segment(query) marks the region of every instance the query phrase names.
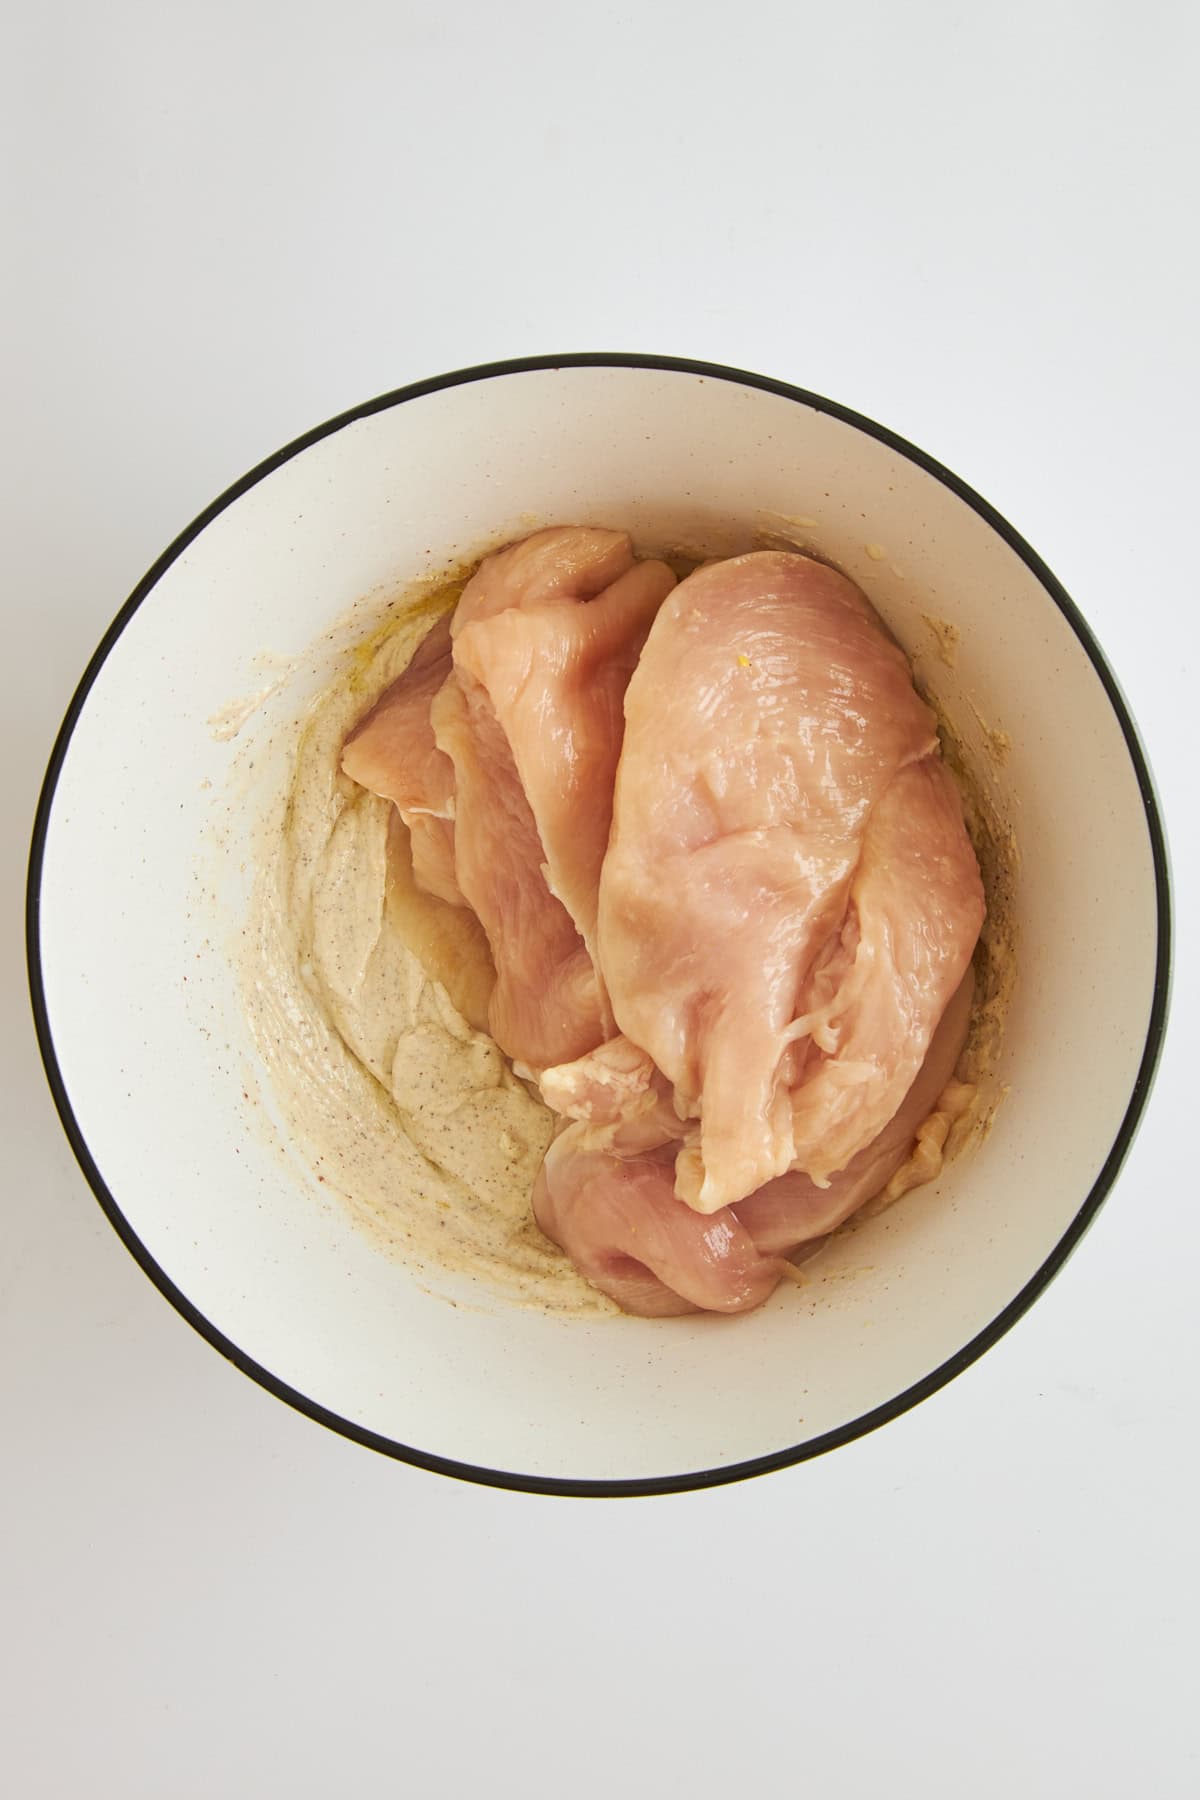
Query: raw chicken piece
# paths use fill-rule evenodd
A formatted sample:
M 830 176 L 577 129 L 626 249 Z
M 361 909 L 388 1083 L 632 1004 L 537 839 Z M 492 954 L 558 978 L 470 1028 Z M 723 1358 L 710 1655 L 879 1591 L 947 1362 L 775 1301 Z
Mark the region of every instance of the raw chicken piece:
M 851 892 L 847 929 L 854 935 L 854 957 L 836 991 L 794 1025 L 828 1052 L 823 1059 L 811 1058 L 791 1096 L 794 1163 L 820 1183 L 847 1164 L 860 1148 L 876 1138 L 913 1082 L 944 1007 L 962 982 L 984 919 L 984 897 L 977 861 L 965 830 L 958 791 L 944 764 L 932 756 L 899 772 L 870 818 Z
M 608 842 L 613 788 L 624 729 L 624 694 L 655 615 L 676 579 L 661 561 L 634 562 L 629 536 L 599 530 L 559 528 L 538 533 L 487 560 L 464 592 L 454 623 L 454 666 L 465 688 L 470 677 L 484 689 L 506 737 L 541 840 L 550 892 L 563 904 L 595 960 L 596 918 L 600 872 Z
M 343 749 L 342 769 L 353 781 L 394 803 L 410 832 L 413 873 L 419 886 L 454 905 L 466 905 L 455 876 L 454 829 L 454 770 L 449 758 L 436 745 L 430 718 L 430 704 L 452 668 L 450 618 L 446 615 L 435 624 L 418 647 L 405 671 L 390 685 L 349 736 Z
M 489 1003 L 489 1031 L 522 1072 L 584 1054 L 604 1037 L 603 1012 L 593 963 L 569 915 L 548 890 L 542 871 L 544 852 L 507 742 L 483 689 L 473 682 L 465 690 L 456 677 L 447 681 L 434 702 L 433 717 L 438 743 L 453 760 L 456 779 L 456 867 L 458 882 L 485 929 L 498 977 Z
M 431 709 L 436 743 L 453 764 L 456 790 L 456 860 L 458 883 L 486 930 L 498 972 L 490 1025 L 498 1043 L 528 1071 L 568 1061 L 599 1044 L 613 1029 L 593 960 L 599 875 L 610 829 L 612 788 L 622 740 L 624 691 L 652 619 L 675 577 L 663 563 L 635 563 L 628 535 L 589 528 L 557 528 L 539 533 L 485 560 L 461 597 L 453 625 L 453 672 Z
M 562 1116 L 596 1125 L 609 1125 L 638 1118 L 653 1110 L 664 1095 L 664 1080 L 648 1054 L 619 1033 L 581 1058 L 542 1071 L 538 1082 L 545 1104 Z M 667 1132 L 666 1140 L 678 1135 L 678 1121 L 672 1117 L 675 1128 Z
M 700 1142 L 681 1156 L 678 1192 L 706 1214 L 747 1196 L 793 1166 L 796 1139 L 790 1090 L 803 1079 L 813 1042 L 791 1028 L 798 1014 L 837 985 L 854 949 L 841 936 L 867 821 L 898 772 L 936 750 L 934 716 L 915 693 L 906 660 L 858 589 L 838 573 L 797 553 L 759 552 L 703 567 L 676 588 L 659 611 L 626 694 L 626 732 L 616 786 L 612 835 L 600 886 L 600 960 L 618 1026 L 651 1057 L 673 1086 L 679 1114 L 700 1118 Z M 969 919 L 961 922 L 965 948 L 959 976 L 975 941 Z M 910 1047 L 884 1043 L 877 1047 L 882 1062 Z M 879 1122 L 848 1149 L 846 1160 L 875 1134 Z M 918 1062 L 928 1043 L 928 1031 L 915 1048 Z
M 565 1249 L 579 1272 L 629 1312 L 654 1318 L 704 1310 L 732 1313 L 752 1309 L 768 1297 L 783 1273 L 781 1258 L 764 1258 L 731 1210 L 706 1219 L 673 1196 L 673 1162 L 670 1151 L 621 1157 L 589 1144 L 587 1126 L 572 1124 L 551 1144 L 534 1188 L 533 1209 L 542 1231 Z
M 827 1235 L 882 1191 L 909 1156 L 918 1129 L 931 1113 L 950 1081 L 967 1035 L 975 983 L 969 970 L 946 1006 L 923 1062 L 897 1110 L 876 1137 L 822 1188 L 799 1170 L 782 1175 L 732 1208 L 763 1253 L 788 1254 L 798 1245 Z M 939 1173 L 940 1161 L 931 1161 L 925 1179 Z
M 454 614 L 453 632 L 456 636 L 467 624 L 485 619 L 516 605 L 532 608 L 557 599 L 584 601 L 593 599 L 633 566 L 634 559 L 629 534 L 604 528 L 567 526 L 542 529 L 485 558 L 465 588 Z
M 695 1141 L 699 1127 L 678 1117 L 672 1088 L 649 1056 L 620 1033 L 580 1058 L 542 1071 L 538 1083 L 544 1103 L 562 1117 L 589 1125 L 592 1138 L 617 1155 L 634 1155 L 673 1145 L 672 1158 L 678 1155 L 681 1140 Z
M 665 1316 L 697 1310 L 746 1311 L 766 1300 L 785 1271 L 782 1260 L 802 1245 L 815 1244 L 882 1190 L 907 1157 L 916 1132 L 949 1081 L 966 1037 L 974 985 L 968 974 L 946 1008 L 919 1074 L 884 1132 L 823 1189 L 798 1171 L 777 1178 L 735 1206 L 708 1217 L 697 1213 L 675 1196 L 671 1148 L 624 1157 L 613 1153 L 609 1134 L 583 1124 L 571 1124 L 552 1144 L 534 1192 L 534 1212 L 543 1231 L 561 1246 L 581 1272 L 627 1311 L 645 1316 Z

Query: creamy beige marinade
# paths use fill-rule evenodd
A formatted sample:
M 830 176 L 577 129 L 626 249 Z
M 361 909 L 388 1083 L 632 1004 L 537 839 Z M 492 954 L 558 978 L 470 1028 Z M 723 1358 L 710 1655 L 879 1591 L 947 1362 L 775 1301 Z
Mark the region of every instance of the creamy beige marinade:
M 399 609 L 348 661 L 299 726 L 285 816 L 255 883 L 249 930 L 238 958 L 247 1017 L 284 1133 L 302 1146 L 319 1179 L 343 1196 L 361 1222 L 430 1275 L 472 1276 L 487 1291 L 567 1313 L 611 1313 L 616 1306 L 585 1283 L 533 1222 L 529 1194 L 554 1126 L 551 1114 L 512 1073 L 496 1045 L 463 1015 L 482 1017 L 490 975 L 486 946 L 472 916 L 418 894 L 406 865 L 405 835 L 389 805 L 340 774 L 340 750 L 349 729 L 405 666 L 433 619 L 457 600 L 460 582 Z M 447 981 L 430 978 L 414 944 Z

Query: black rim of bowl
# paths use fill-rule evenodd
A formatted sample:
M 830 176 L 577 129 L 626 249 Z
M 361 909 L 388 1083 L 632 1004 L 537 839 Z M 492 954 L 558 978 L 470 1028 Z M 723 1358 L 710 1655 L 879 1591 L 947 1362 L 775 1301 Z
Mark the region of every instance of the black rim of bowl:
M 1169 1000 L 1171 949 L 1170 877 L 1165 838 L 1149 766 L 1128 706 L 1084 617 L 1051 572 L 1008 521 L 948 469 L 898 435 L 851 409 L 779 380 L 707 362 L 664 356 L 611 353 L 574 353 L 506 360 L 457 370 L 405 386 L 358 405 L 309 431 L 260 463 L 217 498 L 170 545 L 135 588 L 100 642 L 70 702 L 50 757 L 35 817 L 27 887 L 26 931 L 30 990 L 39 1047 L 55 1103 L 75 1157 L 108 1218 L 133 1257 L 172 1305 L 203 1337 L 251 1379 L 297 1410 L 359 1444 L 413 1465 L 459 1479 L 519 1491 L 587 1497 L 642 1496 L 675 1493 L 725 1484 L 788 1467 L 852 1441 L 910 1409 L 962 1372 L 1005 1334 L 1057 1274 L 1095 1217 L 1119 1172 L 1145 1108 L 1163 1042 Z M 976 512 L 1020 557 L 1067 620 L 1097 673 L 1122 730 L 1141 795 L 1153 858 L 1157 896 L 1157 959 L 1152 1005 L 1140 1066 L 1121 1125 L 1089 1194 L 1053 1251 L 997 1317 L 954 1355 L 892 1399 L 837 1429 L 772 1453 L 737 1463 L 661 1477 L 603 1480 L 545 1477 L 469 1464 L 432 1454 L 373 1432 L 315 1402 L 246 1355 L 183 1294 L 140 1241 L 97 1167 L 75 1117 L 58 1062 L 46 1005 L 40 949 L 39 915 L 44 849 L 58 779 L 73 733 L 96 677 L 130 620 L 171 565 L 208 524 L 258 482 L 312 445 L 355 421 L 440 390 L 510 375 L 577 367 L 612 367 L 681 373 L 767 391 L 843 421 L 895 450 L 946 486 Z

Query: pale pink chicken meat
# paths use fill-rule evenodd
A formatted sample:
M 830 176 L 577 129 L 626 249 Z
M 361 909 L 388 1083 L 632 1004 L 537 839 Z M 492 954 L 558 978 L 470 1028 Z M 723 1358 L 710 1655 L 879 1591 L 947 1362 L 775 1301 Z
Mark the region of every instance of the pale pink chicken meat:
M 453 629 L 455 635 L 469 624 L 508 610 L 515 604 L 530 608 L 558 600 L 583 601 L 594 599 L 634 565 L 634 555 L 628 533 L 599 527 L 558 526 L 544 528 L 512 543 L 484 558 L 466 587 L 454 612 Z
M 655 612 L 676 580 L 668 567 L 656 562 L 635 563 L 627 534 L 582 527 L 542 531 L 486 559 L 463 593 L 453 621 L 453 672 L 434 699 L 431 714 L 436 744 L 454 767 L 457 883 L 485 928 L 498 972 L 489 1015 L 495 1040 L 524 1069 L 535 1071 L 579 1056 L 610 1036 L 612 1025 L 594 960 L 598 883 L 611 820 L 611 797 L 623 732 L 623 695 Z
M 565 1250 L 578 1270 L 628 1312 L 656 1318 L 700 1310 L 734 1313 L 752 1309 L 768 1297 L 786 1271 L 782 1263 L 802 1246 L 815 1245 L 884 1189 L 907 1157 L 917 1130 L 950 1080 L 967 1034 L 974 984 L 968 974 L 946 1007 L 919 1073 L 884 1131 L 823 1189 L 799 1171 L 780 1176 L 734 1206 L 709 1216 L 696 1212 L 675 1195 L 672 1147 L 620 1156 L 611 1149 L 612 1134 L 581 1123 L 569 1125 L 552 1144 L 534 1191 L 534 1211 L 542 1230 Z
M 455 874 L 454 833 L 454 770 L 449 758 L 436 745 L 430 718 L 431 703 L 451 669 L 450 617 L 440 619 L 421 642 L 404 672 L 391 684 L 346 740 L 341 768 L 353 781 L 394 803 L 410 832 L 414 876 L 423 889 L 455 905 L 465 905 Z
M 487 560 L 464 592 L 453 622 L 454 666 L 465 688 L 471 679 L 484 689 L 506 738 L 545 853 L 546 878 L 551 891 L 567 910 L 594 959 L 600 874 L 609 836 L 613 790 L 623 737 L 625 692 L 654 617 L 676 579 L 661 561 L 635 562 L 628 535 L 592 529 L 559 528 L 542 532 Z
M 922 1063 L 895 1112 L 873 1141 L 858 1151 L 846 1166 L 821 1187 L 799 1169 L 782 1175 L 732 1208 L 763 1253 L 788 1255 L 798 1246 L 826 1236 L 883 1191 L 910 1153 L 917 1131 L 951 1082 L 968 1033 L 975 981 L 969 970 L 946 1005 Z
M 673 1159 L 669 1152 L 645 1152 L 620 1158 L 590 1142 L 587 1128 L 573 1123 L 550 1146 L 534 1189 L 534 1212 L 542 1231 L 565 1250 L 580 1273 L 629 1313 L 660 1318 L 701 1310 L 730 1313 L 749 1310 L 769 1297 L 783 1274 L 781 1257 L 764 1257 L 731 1210 L 703 1217 L 673 1196 Z
M 887 846 L 904 842 L 910 877 L 925 882 L 934 905 L 888 882 L 864 847 L 876 810 L 901 771 L 932 757 L 938 744 L 934 716 L 915 693 L 906 659 L 859 590 L 838 573 L 797 553 L 759 552 L 704 567 L 674 589 L 657 615 L 627 692 L 624 746 L 617 778 L 611 838 L 600 885 L 599 954 L 617 1025 L 667 1078 L 679 1117 L 699 1119 L 699 1131 L 678 1157 L 675 1191 L 699 1212 L 717 1212 L 798 1166 L 822 1183 L 875 1138 L 913 1081 L 943 1008 L 969 963 L 983 913 L 977 864 L 936 762 L 902 790 L 891 812 L 904 815 Z M 925 931 L 936 941 L 917 955 Z
M 791 1094 L 793 1162 L 820 1183 L 842 1167 L 881 1131 L 914 1081 L 937 1024 L 968 969 L 984 917 L 984 896 L 977 861 L 965 830 L 958 790 L 940 758 L 928 757 L 901 770 L 883 794 L 869 820 L 851 890 L 843 941 L 853 941 L 853 956 L 834 992 L 821 996 L 793 1029 L 803 1028 L 825 1054 L 811 1057 Z
M 586 1054 L 605 1034 L 599 986 L 589 954 L 567 911 L 550 893 L 542 873 L 544 853 L 506 738 L 482 688 L 449 680 L 440 692 L 432 709 L 439 744 L 453 760 L 456 778 L 456 871 L 458 882 L 484 928 L 498 976 L 489 1005 L 489 1029 L 498 1046 L 523 1069 L 535 1070 L 550 1060 Z
M 699 1132 L 696 1123 L 680 1119 L 671 1085 L 646 1053 L 620 1032 L 581 1058 L 540 1072 L 539 1085 L 543 1101 L 561 1117 L 588 1125 L 590 1141 L 601 1142 L 618 1155 L 641 1154 L 670 1145 L 672 1161 L 678 1156 L 682 1140 L 694 1141 Z

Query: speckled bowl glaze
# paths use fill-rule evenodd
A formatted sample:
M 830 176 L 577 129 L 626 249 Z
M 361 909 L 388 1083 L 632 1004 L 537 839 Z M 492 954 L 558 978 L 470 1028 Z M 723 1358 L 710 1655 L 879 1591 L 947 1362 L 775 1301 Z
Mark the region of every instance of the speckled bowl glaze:
M 76 1155 L 108 1216 L 150 1277 L 199 1332 L 276 1395 L 365 1445 L 439 1471 L 514 1488 L 583 1494 L 664 1492 L 716 1483 L 797 1462 L 870 1430 L 934 1391 L 998 1338 L 1049 1283 L 1109 1191 L 1144 1104 L 1164 1029 L 1170 941 L 1164 838 L 1143 753 L 1111 672 L 1075 606 L 1017 532 L 949 472 L 886 430 L 818 397 L 754 375 L 666 358 L 581 355 L 468 369 L 382 396 L 316 429 L 241 479 L 178 538 L 136 589 L 91 661 L 56 742 L 37 819 L 29 885 L 30 972 L 39 1036 L 53 1092 Z M 810 1285 L 741 1320 L 569 1320 L 472 1295 L 451 1306 L 365 1237 L 304 1169 L 250 1125 L 240 1097 L 254 1063 L 234 976 L 195 900 L 197 857 L 236 756 L 265 793 L 287 779 L 270 698 L 225 742 L 212 729 L 235 697 L 267 687 L 262 656 L 299 660 L 287 704 L 327 683 L 334 664 L 312 646 L 364 594 L 428 575 L 535 520 L 626 525 L 642 543 L 741 548 L 756 534 L 798 535 L 865 585 L 960 731 L 1015 835 L 1018 972 L 997 1075 L 1009 1091 L 986 1141 L 933 1184 L 833 1244 Z M 231 932 L 247 896 L 232 880 L 219 905 Z M 252 862 L 254 806 L 229 826 Z M 184 977 L 206 970 L 203 1008 Z

